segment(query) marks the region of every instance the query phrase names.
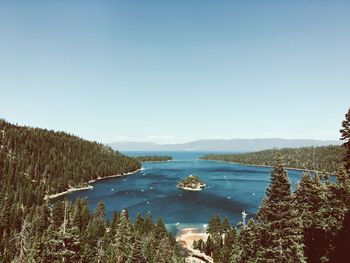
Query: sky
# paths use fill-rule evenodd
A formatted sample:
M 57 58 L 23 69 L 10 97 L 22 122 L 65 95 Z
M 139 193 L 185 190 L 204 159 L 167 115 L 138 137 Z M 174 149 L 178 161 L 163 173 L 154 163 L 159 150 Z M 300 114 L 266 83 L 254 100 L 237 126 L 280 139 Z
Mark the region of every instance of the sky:
M 33 1 L 0 0 L 0 117 L 13 123 L 69 132 L 84 138 L 101 142 L 128 141 L 148 141 L 160 143 L 179 143 L 198 139 L 257 138 L 338 139 L 341 123 L 350 105 L 350 1 L 250 1 L 179 0 L 71 1 L 59 0 Z

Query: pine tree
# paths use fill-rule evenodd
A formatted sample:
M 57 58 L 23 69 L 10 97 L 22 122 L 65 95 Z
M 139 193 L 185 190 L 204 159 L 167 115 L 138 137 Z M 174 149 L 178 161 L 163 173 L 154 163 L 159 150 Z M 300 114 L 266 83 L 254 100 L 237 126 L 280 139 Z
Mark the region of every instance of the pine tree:
M 258 226 L 260 238 L 260 243 L 258 247 L 257 256 L 258 260 L 265 262 L 290 262 L 291 258 L 295 262 L 305 262 L 302 243 L 302 236 L 300 224 L 301 223 L 298 219 L 296 210 L 293 205 L 290 187 L 290 182 L 287 173 L 284 169 L 284 165 L 282 157 L 277 157 L 274 167 L 271 173 L 271 181 L 266 193 L 264 202 L 258 213 Z
M 52 224 L 43 239 L 44 250 L 40 256 L 43 262 L 79 262 L 80 256 L 80 245 L 79 230 L 75 227 L 65 227 L 62 225 L 57 231 Z
M 223 223 L 224 233 L 224 237 L 223 246 L 221 250 L 220 256 L 221 260 L 222 263 L 228 263 L 230 258 L 231 253 L 233 248 L 236 244 L 237 234 L 236 229 L 231 226 L 227 225 L 230 223 L 225 223 L 229 221 L 228 220 L 226 221 L 224 217 Z
M 141 238 L 138 234 L 135 238 L 135 240 L 133 246 L 132 251 L 129 257 L 128 262 L 133 263 L 147 263 L 146 258 L 144 254 L 143 247 L 143 243 Z
M 145 219 L 144 227 L 144 231 L 148 233 L 152 231 L 154 227 L 151 213 L 147 213 Z
M 171 263 L 173 254 L 173 250 L 171 249 L 171 245 L 168 239 L 164 239 L 159 242 L 159 246 L 156 249 L 155 257 L 154 258 L 153 262 L 162 263 Z
M 53 226 L 56 228 L 60 227 L 62 225 L 64 216 L 64 207 L 63 202 L 58 201 L 57 203 L 56 201 L 53 211 L 52 220 L 53 222 Z
M 228 217 L 224 217 L 224 218 L 222 222 L 222 233 L 225 234 L 231 231 L 232 227 L 229 221 Z
M 320 211 L 325 201 L 324 196 L 324 188 L 321 184 L 320 178 L 315 174 L 313 180 L 309 173 L 303 173 L 301 181 L 293 195 L 295 205 L 302 223 L 302 227 L 304 248 L 304 254 L 309 262 L 318 262 L 324 253 L 323 250 L 323 240 L 328 243 L 324 244 L 328 247 L 329 243 L 324 237 L 325 233 L 321 216 Z
M 138 213 L 136 217 L 135 224 L 134 223 L 135 229 L 135 231 L 139 233 L 139 234 L 143 234 L 144 232 L 144 220 L 141 215 L 141 214 Z
M 116 250 L 115 252 L 117 256 L 116 261 L 118 263 L 123 263 L 127 261 L 132 251 L 133 245 L 133 233 L 132 226 L 125 210 L 124 210 L 121 215 L 121 221 L 118 227 L 117 232 L 115 238 L 115 242 Z
M 31 232 L 31 226 L 26 219 L 23 222 L 22 227 L 20 232 L 17 236 L 17 240 L 16 245 L 18 245 L 19 254 L 17 258 L 15 260 L 16 263 L 25 263 L 26 255 L 29 245 L 29 240 Z
M 162 240 L 162 239 L 167 237 L 167 232 L 165 226 L 165 225 L 162 218 L 160 216 L 157 220 L 155 227 L 153 231 L 154 231 L 154 236 L 156 241 Z
M 350 248 L 350 211 L 349 209 L 345 215 L 342 226 L 334 240 L 334 251 L 330 254 L 330 258 L 329 262 L 344 263 L 346 263 L 350 260 L 348 259 Z
M 296 208 L 303 222 L 303 228 L 307 228 L 314 224 L 317 212 L 320 210 L 323 201 L 321 184 L 317 175 L 314 176 L 314 181 L 311 177 L 309 173 L 303 173 L 301 181 L 298 186 L 294 194 L 293 193 L 293 198 L 295 201 Z
M 48 227 L 50 223 L 49 221 L 50 217 L 50 213 L 49 208 L 47 203 L 45 203 L 45 204 L 39 207 L 38 208 L 35 222 L 36 222 L 36 232 L 39 233 L 43 233 Z
M 205 247 L 204 252 L 206 255 L 212 256 L 213 249 L 213 245 L 210 234 L 207 239 Z
M 344 142 L 343 145 L 346 150 L 345 156 L 343 160 L 344 160 L 344 166 L 347 173 L 350 178 L 350 107 L 348 111 L 345 115 L 345 119 L 342 123 L 342 129 L 340 130 L 341 136 L 341 140 L 345 141 Z
M 243 225 L 240 230 L 240 233 L 231 253 L 230 263 L 248 263 L 256 261 L 256 254 L 260 241 L 257 227 L 254 221 L 254 219 L 250 219 L 247 225 Z
M 73 214 L 72 224 L 78 228 L 81 231 L 83 227 L 82 219 L 81 215 L 82 211 L 82 204 L 81 199 L 78 198 L 75 202 Z
M 101 200 L 94 212 L 92 219 L 93 221 L 93 229 L 94 233 L 93 234 L 96 241 L 103 236 L 106 230 L 105 227 L 103 220 L 105 216 L 105 207 L 103 202 Z
M 340 232 L 344 230 L 343 225 L 347 220 L 343 221 L 349 206 L 349 197 L 350 197 L 347 184 L 332 183 L 328 184 L 323 183 L 322 186 L 323 198 L 322 206 L 316 216 L 316 223 L 317 227 L 312 231 L 314 236 L 313 249 L 314 254 L 311 256 L 307 255 L 310 262 L 331 262 L 331 256 L 334 250 L 336 239 Z
M 223 241 L 222 236 L 223 232 L 223 226 L 220 218 L 216 213 L 209 221 L 208 225 L 207 232 L 209 236 L 207 240 L 207 244 L 206 253 L 212 257 L 213 257 L 214 261 L 219 261 L 220 259 L 220 252 L 223 245 Z

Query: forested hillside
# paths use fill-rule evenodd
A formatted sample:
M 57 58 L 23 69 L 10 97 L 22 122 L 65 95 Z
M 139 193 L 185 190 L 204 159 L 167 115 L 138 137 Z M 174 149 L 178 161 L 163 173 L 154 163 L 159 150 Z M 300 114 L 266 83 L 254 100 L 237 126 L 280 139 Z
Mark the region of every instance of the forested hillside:
M 125 156 L 101 144 L 84 140 L 66 133 L 13 125 L 0 119 L 0 262 L 5 263 L 12 262 L 125 262 L 129 258 L 137 257 L 140 249 L 147 248 L 149 262 L 158 257 L 173 258 L 175 245 L 172 237 L 167 234 L 161 219 L 155 227 L 148 216 L 145 221 L 139 216 L 136 226 L 132 225 L 126 211 L 124 214 L 117 213 L 111 224 L 103 222 L 104 214 L 104 207 L 101 203 L 94 214 L 90 215 L 86 201 L 79 201 L 74 204 L 58 202 L 53 208 L 44 199 L 44 195 L 60 192 L 73 187 L 85 186 L 88 181 L 107 176 L 127 173 L 139 169 L 141 164 L 135 159 Z
M 140 168 L 140 163 L 134 159 L 123 155 L 101 144 L 81 139 L 63 132 L 55 132 L 43 129 L 25 127 L 14 125 L 4 121 L 0 121 L 0 172 L 2 176 L 0 177 L 1 193 L 14 202 L 29 206 L 33 203 L 38 204 L 42 203 L 44 195 L 60 192 L 66 190 L 72 186 L 76 187 L 85 185 L 88 181 L 102 177 L 130 172 Z
M 331 173 L 334 174 L 342 169 L 343 164 L 342 160 L 345 153 L 344 147 L 330 145 L 332 146 L 309 147 L 276 149 L 266 150 L 255 152 L 232 154 L 211 154 L 201 157 L 201 159 L 222 161 L 239 163 L 244 164 L 262 165 L 273 166 L 275 157 L 279 155 L 283 156 L 286 167 L 305 169 Z

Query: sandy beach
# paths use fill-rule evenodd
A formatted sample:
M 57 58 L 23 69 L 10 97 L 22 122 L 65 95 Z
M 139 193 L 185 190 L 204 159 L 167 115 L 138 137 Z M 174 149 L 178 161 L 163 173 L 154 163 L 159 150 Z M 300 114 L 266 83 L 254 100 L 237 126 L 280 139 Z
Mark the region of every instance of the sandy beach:
M 182 229 L 181 229 L 179 234 L 177 235 L 176 240 L 180 245 L 186 256 L 186 262 L 189 263 L 202 263 L 204 262 L 209 263 L 213 263 L 213 259 L 198 250 L 193 249 L 192 245 L 193 241 L 201 239 L 205 241 L 206 241 L 208 237 L 208 233 L 202 232 L 196 228 L 184 228 Z

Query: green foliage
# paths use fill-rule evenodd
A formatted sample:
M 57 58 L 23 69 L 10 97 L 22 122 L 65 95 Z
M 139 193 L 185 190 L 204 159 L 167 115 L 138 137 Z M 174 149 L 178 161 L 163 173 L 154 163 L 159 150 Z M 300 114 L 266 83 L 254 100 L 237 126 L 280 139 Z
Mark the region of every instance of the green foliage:
M 217 234 L 221 235 L 222 233 L 222 225 L 220 217 L 216 214 L 209 220 L 208 224 L 207 233 L 213 235 L 213 234 Z
M 343 159 L 346 172 L 350 175 L 350 107 L 349 109 L 345 116 L 345 119 L 342 123 L 342 129 L 340 130 L 341 136 L 341 140 L 343 140 L 344 141 L 343 146 L 345 150 L 345 152 L 344 159 Z
M 289 262 L 292 258 L 294 262 L 306 262 L 303 252 L 302 235 L 300 227 L 300 221 L 296 212 L 296 210 L 292 203 L 292 198 L 290 188 L 290 182 L 284 167 L 282 158 L 277 158 L 273 169 L 271 173 L 271 181 L 266 193 L 265 199 L 258 213 L 257 220 L 258 238 L 260 242 L 257 247 L 256 256 L 259 261 L 264 260 L 264 262 Z
M 345 152 L 344 148 L 340 146 L 323 146 L 319 147 L 310 147 L 294 148 L 274 149 L 254 152 L 235 154 L 211 154 L 201 157 L 201 159 L 222 161 L 253 165 L 274 166 L 273 160 L 278 156 L 283 156 L 286 167 L 310 170 L 314 170 L 334 174 L 342 170 L 343 166 L 342 160 Z M 348 158 L 350 161 L 350 154 Z

